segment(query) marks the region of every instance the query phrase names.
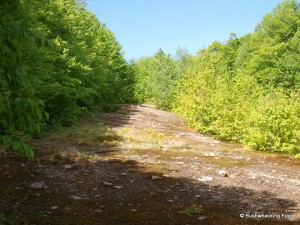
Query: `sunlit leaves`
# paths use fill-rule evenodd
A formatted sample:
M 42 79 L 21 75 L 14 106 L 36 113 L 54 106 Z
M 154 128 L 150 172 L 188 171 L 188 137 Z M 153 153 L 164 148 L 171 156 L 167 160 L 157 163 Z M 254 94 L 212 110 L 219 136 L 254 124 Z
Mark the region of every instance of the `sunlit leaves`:
M 90 11 L 86 10 L 82 1 L 76 0 L 61 0 L 47 1 L 42 4 L 38 0 L 14 1 L 13 2 L 5 1 L 0 5 L 0 132 L 1 142 L 8 145 L 14 150 L 29 157 L 33 156 L 32 150 L 20 140 L 16 133 L 32 134 L 40 131 L 42 124 L 46 122 L 57 126 L 62 125 L 71 125 L 75 123 L 80 113 L 92 107 L 106 103 L 117 103 L 132 99 L 132 87 L 133 80 L 130 74 L 130 70 L 121 52 L 121 48 L 115 39 L 114 34 L 105 27 Z
M 174 110 L 182 115 L 193 127 L 202 132 L 214 135 L 218 138 L 241 141 L 251 148 L 266 150 L 286 152 L 296 154 L 300 152 L 300 108 L 299 103 L 300 73 L 299 40 L 300 17 L 299 8 L 300 4 L 293 0 L 286 0 L 271 13 L 267 15 L 257 27 L 256 32 L 237 39 L 231 38 L 224 44 L 215 42 L 206 49 L 201 50 L 192 62 L 192 65 L 179 82 L 177 95 L 173 104 Z

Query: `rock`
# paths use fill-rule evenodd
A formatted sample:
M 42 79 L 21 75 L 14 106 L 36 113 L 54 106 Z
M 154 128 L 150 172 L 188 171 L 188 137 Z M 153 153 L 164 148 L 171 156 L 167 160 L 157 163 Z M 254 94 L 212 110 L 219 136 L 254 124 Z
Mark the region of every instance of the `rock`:
M 167 200 L 167 202 L 174 203 L 176 201 L 172 200 Z
M 114 188 L 118 189 L 122 189 L 124 187 L 120 186 L 114 186 Z
M 137 210 L 135 209 L 131 209 L 132 212 L 137 212 Z
M 153 174 L 152 179 L 153 180 L 162 179 L 162 178 L 158 176 L 154 176 Z
M 64 169 L 67 170 L 67 169 L 71 169 L 73 167 L 70 165 L 64 165 Z
M 207 217 L 205 216 L 201 217 L 198 218 L 199 221 L 203 221 L 207 219 Z
M 195 195 L 195 198 L 200 198 L 202 196 L 200 195 Z
M 204 156 L 209 157 L 214 157 L 218 156 L 214 153 L 212 152 L 211 152 L 204 153 Z
M 72 195 L 71 198 L 75 200 L 82 200 L 82 198 L 81 197 Z
M 201 181 L 205 182 L 214 180 L 214 178 L 213 177 L 205 176 L 201 176 L 203 177 L 197 179 L 200 181 Z
M 53 210 L 55 210 L 59 208 L 58 206 L 54 206 L 50 208 Z
M 184 133 L 180 133 L 175 136 L 177 137 L 181 137 L 185 135 Z
M 31 184 L 30 187 L 34 189 L 41 189 L 45 186 L 45 182 L 43 181 L 39 182 L 36 182 Z
M 96 210 L 93 211 L 96 213 L 100 213 L 104 212 L 100 209 Z
M 217 173 L 224 177 L 228 177 L 228 175 L 226 171 L 225 170 L 221 170 Z
M 112 186 L 113 184 L 109 182 L 102 182 L 103 184 L 108 186 Z

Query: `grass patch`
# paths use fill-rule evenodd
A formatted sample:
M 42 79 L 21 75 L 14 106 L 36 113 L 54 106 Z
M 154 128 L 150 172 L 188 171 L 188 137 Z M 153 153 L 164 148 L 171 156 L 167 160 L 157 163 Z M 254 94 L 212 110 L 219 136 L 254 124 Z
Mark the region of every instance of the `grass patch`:
M 74 147 L 70 147 L 59 151 L 53 154 L 50 158 L 51 161 L 58 163 L 74 163 L 90 157 L 90 156 L 85 153 L 81 151 L 80 151 Z
M 141 133 L 141 134 L 146 137 L 145 138 L 146 142 L 154 143 L 159 144 L 160 144 L 166 139 L 166 135 L 165 135 L 156 129 L 152 129 L 146 128 L 144 129 L 143 129 Z
M 202 207 L 203 206 L 194 204 L 190 206 L 189 207 L 182 211 L 180 212 L 186 215 L 191 217 L 199 214 L 202 212 Z

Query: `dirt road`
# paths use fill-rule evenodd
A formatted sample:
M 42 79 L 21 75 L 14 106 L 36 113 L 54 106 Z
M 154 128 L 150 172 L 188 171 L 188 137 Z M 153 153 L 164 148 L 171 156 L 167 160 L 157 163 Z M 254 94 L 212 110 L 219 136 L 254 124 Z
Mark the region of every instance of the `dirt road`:
M 241 144 L 222 142 L 195 132 L 191 129 L 178 117 L 171 113 L 155 109 L 149 106 L 127 105 L 119 109 L 116 113 L 87 116 L 77 127 L 56 132 L 33 141 L 38 154 L 35 160 L 29 161 L 9 153 L 1 153 L 0 158 L 0 224 L 28 224 L 45 224 L 146 225 L 150 224 L 167 225 L 209 225 L 300 224 L 300 197 L 299 193 L 300 183 L 300 161 L 288 157 L 245 150 Z M 107 125 L 109 129 L 105 128 L 101 122 Z

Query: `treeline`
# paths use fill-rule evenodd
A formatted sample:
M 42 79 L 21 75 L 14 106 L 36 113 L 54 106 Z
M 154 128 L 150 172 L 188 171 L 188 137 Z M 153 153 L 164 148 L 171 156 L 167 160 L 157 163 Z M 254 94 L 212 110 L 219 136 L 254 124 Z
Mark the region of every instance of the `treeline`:
M 22 138 L 40 131 L 47 124 L 62 126 L 73 124 L 81 113 L 99 105 L 131 101 L 133 97 L 133 78 L 131 70 L 124 59 L 121 51 L 121 47 L 110 30 L 96 18 L 96 16 L 86 9 L 83 1 L 77 0 L 46 0 L 42 1 L 34 0 L 2 0 L 0 6 L 0 142 L 10 146 L 15 150 L 29 157 L 33 157 L 33 151 L 25 144 Z
M 138 80 L 138 90 L 153 90 L 159 86 L 162 94 L 158 96 L 146 94 L 144 100 L 150 96 L 160 103 L 164 96 L 172 96 L 167 104 L 168 107 L 181 115 L 195 128 L 200 132 L 215 136 L 221 139 L 241 141 L 251 148 L 263 150 L 291 153 L 300 156 L 300 62 L 300 4 L 295 0 L 286 0 L 263 18 L 262 22 L 258 24 L 254 32 L 238 38 L 235 34 L 231 34 L 229 39 L 226 43 L 214 42 L 208 47 L 199 51 L 197 55 L 191 58 L 188 67 L 183 74 L 179 74 L 177 69 L 180 63 L 167 59 L 173 63 L 163 64 L 164 60 L 159 59 L 161 52 L 147 59 L 138 60 L 135 66 L 138 77 L 145 77 L 150 80 L 150 86 L 143 87 L 147 82 Z M 152 63 L 156 60 L 158 66 Z M 148 66 L 155 71 L 148 70 Z M 176 79 L 170 82 L 169 78 Z M 138 94 L 149 92 L 138 92 Z
M 164 53 L 162 49 L 159 49 L 157 53 L 152 57 L 144 57 L 139 59 L 132 64 L 132 68 L 135 74 L 135 100 L 140 103 L 144 103 L 145 102 L 154 104 L 159 107 L 167 110 L 171 110 L 172 104 L 174 101 L 177 88 L 177 82 L 182 76 L 190 64 L 191 59 L 191 55 L 184 49 L 178 48 L 175 59 L 169 54 Z

